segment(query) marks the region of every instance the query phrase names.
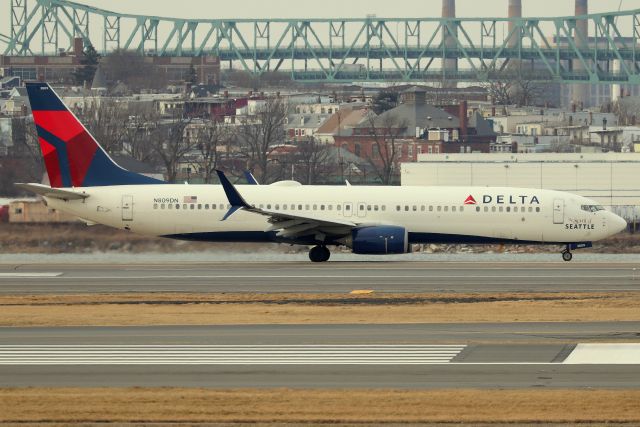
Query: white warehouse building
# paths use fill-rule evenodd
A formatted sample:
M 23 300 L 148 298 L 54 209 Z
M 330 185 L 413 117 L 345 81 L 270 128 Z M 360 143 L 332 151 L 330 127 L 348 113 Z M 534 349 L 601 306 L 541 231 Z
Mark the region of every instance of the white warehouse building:
M 590 198 L 621 216 L 631 223 L 637 224 L 640 217 L 640 154 L 630 153 L 573 153 L 569 154 L 549 153 L 540 154 L 529 153 L 525 154 L 419 154 L 417 163 L 403 163 L 401 167 L 401 181 L 403 186 L 498 186 L 546 189 L 564 191 Z

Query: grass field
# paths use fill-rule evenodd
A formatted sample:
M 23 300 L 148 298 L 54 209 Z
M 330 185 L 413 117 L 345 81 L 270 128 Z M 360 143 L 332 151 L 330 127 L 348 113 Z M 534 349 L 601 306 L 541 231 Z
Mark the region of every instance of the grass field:
M 132 294 L 0 296 L 0 326 L 78 326 L 181 325 L 264 324 L 409 323 L 527 322 L 532 321 L 564 322 L 569 321 L 640 321 L 640 292 L 625 293 L 559 293 L 521 294 L 499 293 L 477 294 L 437 294 L 305 295 L 287 294 Z
M 321 424 L 360 423 L 406 423 L 437 422 L 474 424 L 481 423 L 640 423 L 640 390 L 452 390 L 430 391 L 364 390 L 293 390 L 289 389 L 243 390 L 174 389 L 170 388 L 150 389 L 30 389 L 0 389 L 0 422 L 43 422 L 67 425 L 84 422 L 112 423 L 117 422 L 135 422 L 137 426 L 145 422 L 298 423 Z

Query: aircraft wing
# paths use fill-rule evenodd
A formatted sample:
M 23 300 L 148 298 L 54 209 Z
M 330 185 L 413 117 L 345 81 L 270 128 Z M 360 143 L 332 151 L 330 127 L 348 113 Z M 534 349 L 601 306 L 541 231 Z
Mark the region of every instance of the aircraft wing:
M 289 213 L 272 211 L 258 208 L 246 202 L 236 189 L 221 171 L 217 171 L 220 180 L 231 207 L 223 219 L 225 220 L 238 210 L 242 210 L 267 217 L 271 225 L 267 231 L 278 231 L 277 236 L 284 238 L 293 238 L 321 233 L 321 234 L 342 235 L 348 234 L 353 228 L 359 225 L 355 222 L 330 218 L 324 218 L 320 215 L 300 215 Z
M 81 193 L 74 191 L 55 188 L 50 187 L 45 185 L 32 183 L 31 184 L 25 183 L 18 183 L 14 186 L 34 193 L 44 197 L 53 198 L 64 200 L 80 200 L 85 199 L 89 197 L 89 195 L 85 193 Z

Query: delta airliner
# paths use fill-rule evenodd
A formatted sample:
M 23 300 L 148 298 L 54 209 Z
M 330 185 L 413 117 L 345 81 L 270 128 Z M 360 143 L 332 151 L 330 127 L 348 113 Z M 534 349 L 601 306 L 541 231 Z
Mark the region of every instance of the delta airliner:
M 412 244 L 445 243 L 505 243 L 556 244 L 562 247 L 562 256 L 565 261 L 572 260 L 572 250 L 591 246 L 592 242 L 609 237 L 625 229 L 626 221 L 587 198 L 563 192 L 535 189 L 483 187 L 384 187 L 362 186 L 304 186 L 291 180 L 268 185 L 234 185 L 218 170 L 221 185 L 170 184 L 125 170 L 114 162 L 61 100 L 47 83 L 30 83 L 27 89 L 50 184 L 16 184 L 20 187 L 43 196 L 50 207 L 76 216 L 91 224 L 101 224 L 150 236 L 213 242 L 273 242 L 312 246 L 308 256 L 315 262 L 324 262 L 330 259 L 329 246 L 346 246 L 354 253 L 380 255 L 410 253 Z

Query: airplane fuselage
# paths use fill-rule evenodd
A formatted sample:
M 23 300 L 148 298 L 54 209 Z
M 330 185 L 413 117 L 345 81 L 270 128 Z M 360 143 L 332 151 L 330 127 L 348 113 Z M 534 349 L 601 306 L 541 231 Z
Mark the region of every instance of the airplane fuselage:
M 597 241 L 619 232 L 627 224 L 609 211 L 594 208 L 596 203 L 583 197 L 551 190 L 481 187 L 378 187 L 356 186 L 306 186 L 286 182 L 267 186 L 237 186 L 238 190 L 249 204 L 269 211 L 339 220 L 347 220 L 363 226 L 394 225 L 407 229 L 409 243 L 482 243 L 501 242 L 568 243 Z M 255 242 L 276 241 L 305 244 L 317 244 L 313 236 L 291 241 L 269 230 L 270 224 L 264 216 L 241 210 L 222 222 L 230 206 L 221 185 L 178 185 L 166 184 L 76 188 L 72 191 L 90 195 L 87 199 L 66 201 L 52 198 L 47 199 L 50 206 L 77 216 L 89 222 L 102 224 L 146 235 L 205 241 L 244 241 Z M 340 239 L 330 239 L 325 244 L 340 244 Z

